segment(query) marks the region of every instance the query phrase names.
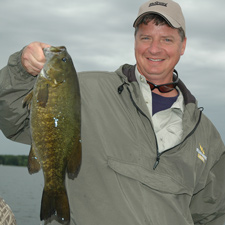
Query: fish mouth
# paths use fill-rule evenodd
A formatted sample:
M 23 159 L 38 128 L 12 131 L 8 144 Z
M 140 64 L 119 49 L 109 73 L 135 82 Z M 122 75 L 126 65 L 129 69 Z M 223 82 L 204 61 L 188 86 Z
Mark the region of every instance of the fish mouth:
M 44 56 L 45 54 L 46 63 L 48 63 L 48 62 L 54 55 L 58 55 L 63 52 L 66 51 L 66 47 L 64 46 L 60 46 L 56 47 L 52 46 L 51 47 L 43 48 Z
M 47 73 L 48 69 L 48 64 L 49 62 L 53 57 L 58 55 L 65 51 L 66 51 L 66 47 L 64 46 L 60 46 L 54 47 L 56 46 L 50 46 L 52 47 L 43 48 L 43 52 L 45 56 L 46 61 L 44 66 L 41 71 L 40 74 L 43 78 L 50 80 L 50 79 Z
M 64 46 L 60 46 L 56 47 L 52 46 L 49 48 L 50 51 L 56 53 L 66 51 L 66 47 Z
M 54 54 L 52 55 L 59 53 L 64 52 L 62 51 L 66 51 L 66 47 L 64 46 L 60 46 L 56 47 L 53 46 L 49 47 L 43 49 L 44 54 L 46 57 L 50 54 Z

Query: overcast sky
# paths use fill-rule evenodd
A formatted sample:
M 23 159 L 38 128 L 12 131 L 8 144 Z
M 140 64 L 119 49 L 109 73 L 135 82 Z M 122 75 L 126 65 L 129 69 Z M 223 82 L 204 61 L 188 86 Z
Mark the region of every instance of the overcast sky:
M 36 41 L 44 42 L 54 46 L 62 45 L 66 46 L 68 51 L 72 57 L 77 71 L 92 70 L 103 70 L 114 71 L 121 65 L 125 63 L 135 64 L 134 51 L 133 21 L 135 20 L 139 6 L 146 0 L 68 0 L 64 1 L 60 0 L 19 0 L 1 0 L 0 15 L 0 36 L 1 40 L 0 63 L 1 68 L 6 65 L 9 56 L 31 42 Z M 186 20 L 187 34 L 188 40 L 185 54 L 181 59 L 177 67 L 181 79 L 188 87 L 198 100 L 198 105 L 204 107 L 204 112 L 213 122 L 220 132 L 223 139 L 225 142 L 225 121 L 224 117 L 225 113 L 225 31 L 225 18 L 224 14 L 225 0 L 218 0 L 214 1 L 208 0 L 176 0 L 181 5 Z M 0 131 L 0 154 L 28 154 L 29 146 L 16 143 L 7 140 Z

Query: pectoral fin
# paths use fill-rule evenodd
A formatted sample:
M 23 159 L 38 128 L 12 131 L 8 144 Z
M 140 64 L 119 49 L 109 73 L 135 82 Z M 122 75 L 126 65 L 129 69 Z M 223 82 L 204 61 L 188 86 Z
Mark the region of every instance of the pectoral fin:
M 79 135 L 76 139 L 76 144 L 75 148 L 74 148 L 72 153 L 68 162 L 67 169 L 68 177 L 69 179 L 73 179 L 77 177 L 79 173 L 81 165 L 82 158 L 82 154 L 81 145 L 80 137 Z
M 41 167 L 38 159 L 35 154 L 33 147 L 31 145 L 31 147 L 28 159 L 28 170 L 30 174 L 37 173 L 40 169 Z
M 32 98 L 33 98 L 33 90 L 29 92 L 23 100 L 22 103 L 24 109 L 26 107 L 27 105 L 29 110 L 30 110 Z

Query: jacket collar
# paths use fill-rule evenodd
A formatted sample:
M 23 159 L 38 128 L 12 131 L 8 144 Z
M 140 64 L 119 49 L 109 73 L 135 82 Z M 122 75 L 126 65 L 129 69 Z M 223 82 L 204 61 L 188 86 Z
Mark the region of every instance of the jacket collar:
M 117 71 L 118 75 L 124 78 L 124 75 L 127 78 L 128 82 L 132 83 L 133 82 L 137 82 L 135 74 L 135 65 L 131 65 L 125 64 L 126 65 L 122 65 Z M 179 79 L 178 86 L 182 93 L 184 98 L 184 102 L 186 106 L 188 104 L 191 103 L 196 103 L 196 99 L 187 88 L 183 82 Z

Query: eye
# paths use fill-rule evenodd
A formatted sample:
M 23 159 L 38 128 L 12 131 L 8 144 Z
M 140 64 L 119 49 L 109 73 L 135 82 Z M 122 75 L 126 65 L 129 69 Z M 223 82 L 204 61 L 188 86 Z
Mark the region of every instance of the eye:
M 172 43 L 173 41 L 173 39 L 171 38 L 166 38 L 163 40 L 167 43 Z
M 65 58 L 64 56 L 62 59 L 63 62 L 66 62 L 67 60 L 66 56 Z
M 140 39 L 144 40 L 148 40 L 151 39 L 147 36 L 145 36 Z

